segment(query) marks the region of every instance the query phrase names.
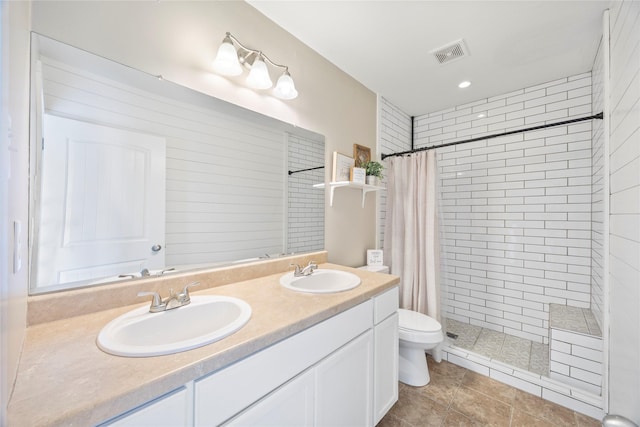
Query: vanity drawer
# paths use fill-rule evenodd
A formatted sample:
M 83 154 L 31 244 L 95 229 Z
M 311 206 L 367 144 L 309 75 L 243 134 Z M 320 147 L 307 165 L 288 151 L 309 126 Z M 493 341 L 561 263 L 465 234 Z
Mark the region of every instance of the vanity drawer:
M 384 292 L 374 297 L 374 324 L 378 324 L 389 316 L 397 311 L 399 307 L 399 287 L 397 286 Z
M 190 425 L 191 413 L 190 415 L 191 398 L 192 392 L 185 386 L 167 394 L 111 420 L 99 425 L 98 427 L 117 427 L 162 426 L 173 427 L 186 426 Z

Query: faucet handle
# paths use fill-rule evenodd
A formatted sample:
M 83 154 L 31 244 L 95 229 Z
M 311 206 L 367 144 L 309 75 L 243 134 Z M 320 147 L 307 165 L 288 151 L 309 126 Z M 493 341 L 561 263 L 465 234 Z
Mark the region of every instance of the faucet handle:
M 302 268 L 298 264 L 294 263 L 290 263 L 289 266 L 294 266 L 295 268 L 294 275 L 297 276 L 301 274 L 301 272 Z
M 184 286 L 182 292 L 179 296 L 179 297 L 182 303 L 190 301 L 189 288 L 197 286 L 201 285 L 200 284 L 200 282 L 193 282 Z
M 318 268 L 318 265 L 314 262 L 316 261 L 309 261 L 308 265 L 303 269 L 302 268 L 301 274 L 302 276 L 306 276 L 311 275 L 314 271 L 314 270 Z
M 149 295 L 153 296 L 152 302 L 150 308 L 149 312 L 161 311 L 164 306 L 164 304 L 161 297 L 157 292 L 149 291 L 140 291 L 142 292 L 138 292 L 137 296 L 139 297 L 144 296 L 149 296 Z

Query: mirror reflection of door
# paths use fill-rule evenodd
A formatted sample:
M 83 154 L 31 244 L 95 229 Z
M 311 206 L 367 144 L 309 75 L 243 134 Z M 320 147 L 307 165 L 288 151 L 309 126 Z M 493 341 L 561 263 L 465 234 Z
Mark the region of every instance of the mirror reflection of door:
M 89 282 L 93 279 L 128 273 L 138 273 L 142 268 L 159 269 L 164 268 L 165 202 L 165 138 L 45 114 L 42 160 L 42 202 L 39 221 L 38 244 L 40 248 L 37 267 L 37 286 L 42 287 L 71 282 Z

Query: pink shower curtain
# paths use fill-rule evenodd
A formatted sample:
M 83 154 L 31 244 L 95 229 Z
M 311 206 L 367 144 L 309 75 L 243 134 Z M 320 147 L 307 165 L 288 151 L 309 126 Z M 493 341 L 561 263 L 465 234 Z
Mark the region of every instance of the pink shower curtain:
M 435 152 L 431 150 L 405 156 L 393 157 L 389 159 L 387 190 L 387 199 L 384 244 L 384 258 L 389 263 L 390 273 L 401 277 L 400 294 L 400 307 L 427 314 L 440 322 L 439 279 L 439 256 L 437 202 L 437 174 Z

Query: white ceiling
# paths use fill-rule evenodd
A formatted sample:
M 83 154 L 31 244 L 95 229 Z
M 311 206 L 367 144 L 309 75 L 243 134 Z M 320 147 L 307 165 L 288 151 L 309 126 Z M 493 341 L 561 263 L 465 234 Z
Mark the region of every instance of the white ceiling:
M 247 0 L 250 4 L 273 21 L 371 90 L 383 96 L 409 115 L 419 115 L 497 95 L 591 70 L 602 34 L 602 13 L 607 7 L 609 1 L 401 1 L 291 1 Z M 470 56 L 440 65 L 429 52 L 462 38 L 465 42 Z M 463 90 L 456 86 L 463 80 L 470 80 L 473 85 Z M 295 80 L 295 69 L 290 72 Z

